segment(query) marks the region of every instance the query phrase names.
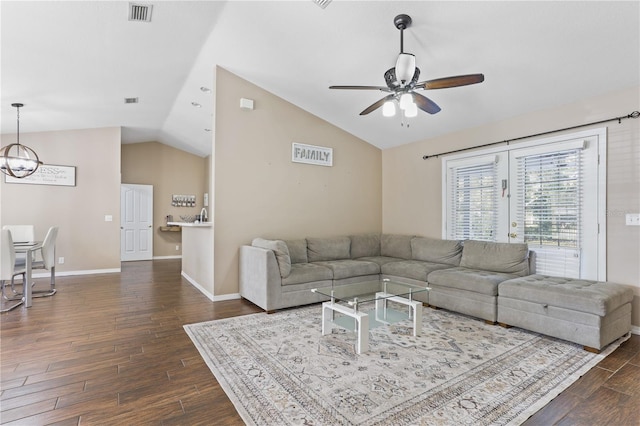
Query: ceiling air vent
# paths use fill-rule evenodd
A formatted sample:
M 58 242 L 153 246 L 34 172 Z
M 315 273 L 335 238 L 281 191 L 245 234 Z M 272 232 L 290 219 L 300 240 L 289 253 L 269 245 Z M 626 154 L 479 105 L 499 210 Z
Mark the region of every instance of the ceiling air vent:
M 323 9 L 325 9 L 332 0 L 312 0 L 312 1 Z
M 135 3 L 129 3 L 129 21 L 142 22 L 151 22 L 151 14 L 153 6 L 149 4 Z
M 134 104 L 138 103 L 138 98 L 136 97 L 132 97 L 128 98 L 124 98 L 124 103 L 127 104 Z

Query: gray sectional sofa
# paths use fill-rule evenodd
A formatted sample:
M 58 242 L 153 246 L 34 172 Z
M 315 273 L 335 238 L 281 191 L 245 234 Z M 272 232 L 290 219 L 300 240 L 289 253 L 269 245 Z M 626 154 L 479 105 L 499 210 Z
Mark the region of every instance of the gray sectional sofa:
M 605 283 L 574 284 L 580 280 L 564 280 L 564 285 L 551 285 L 553 278 L 533 274 L 534 259 L 526 244 L 510 244 L 468 240 L 464 241 L 442 240 L 417 236 L 390 234 L 366 234 L 328 238 L 309 238 L 285 241 L 256 238 L 252 244 L 240 247 L 239 270 L 239 287 L 241 296 L 269 312 L 280 309 L 325 301 L 326 297 L 309 291 L 314 288 L 326 288 L 387 278 L 393 281 L 431 288 L 418 299 L 426 304 L 480 318 L 492 323 L 517 326 L 582 344 L 596 351 L 630 331 L 632 289 L 620 285 Z M 590 304 L 585 300 L 593 297 L 600 301 Z

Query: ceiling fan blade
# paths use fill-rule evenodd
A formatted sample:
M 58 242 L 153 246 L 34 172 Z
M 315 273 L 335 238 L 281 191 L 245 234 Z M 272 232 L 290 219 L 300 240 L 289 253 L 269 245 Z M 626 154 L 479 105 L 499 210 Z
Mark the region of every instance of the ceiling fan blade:
M 448 77 L 430 80 L 422 82 L 416 84 L 415 89 L 437 89 L 455 87 L 468 85 L 480 83 L 484 81 L 484 74 L 470 74 L 468 75 L 464 75 Z
M 358 86 L 342 85 L 340 86 L 330 86 L 329 89 L 353 90 L 377 90 L 385 92 L 389 92 L 392 91 L 388 88 L 383 86 Z
M 396 94 L 391 94 L 381 99 L 370 106 L 368 107 L 359 114 L 361 115 L 366 115 L 382 106 L 385 102 L 394 98 Z
M 434 114 L 438 113 L 441 109 L 437 104 L 430 99 L 418 93 L 413 92 L 413 97 L 414 101 L 419 108 L 424 111 L 430 114 Z

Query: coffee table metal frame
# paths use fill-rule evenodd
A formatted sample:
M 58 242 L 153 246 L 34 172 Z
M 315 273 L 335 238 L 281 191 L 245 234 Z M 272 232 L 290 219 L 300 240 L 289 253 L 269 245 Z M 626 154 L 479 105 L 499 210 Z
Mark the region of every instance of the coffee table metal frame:
M 365 295 L 356 295 L 345 298 L 335 298 L 335 290 L 331 288 L 330 295 L 320 289 L 314 289 L 310 291 L 330 296 L 332 300 L 322 303 L 322 336 L 331 334 L 336 312 L 354 319 L 357 338 L 355 349 L 358 354 L 368 351 L 369 343 L 369 313 L 359 310 L 360 297 Z M 393 282 L 393 284 L 406 287 L 407 293 L 398 294 L 387 292 L 387 284 L 391 283 L 389 279 L 382 279 L 383 291 L 375 292 L 375 297 L 366 301 L 375 301 L 375 319 L 379 322 L 388 324 L 392 322 L 387 320 L 387 302 L 392 301 L 409 307 L 409 317 L 413 322 L 413 336 L 421 335 L 422 313 L 422 302 L 413 300 L 413 293 L 428 291 L 429 287 L 419 287 L 406 284 Z M 346 306 L 337 302 L 346 302 Z

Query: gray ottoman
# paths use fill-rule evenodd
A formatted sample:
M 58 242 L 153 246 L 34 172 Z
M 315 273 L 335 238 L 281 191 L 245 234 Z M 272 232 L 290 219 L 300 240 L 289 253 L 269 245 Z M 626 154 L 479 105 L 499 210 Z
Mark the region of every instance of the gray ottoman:
M 631 331 L 631 302 L 634 296 L 631 288 L 618 284 L 577 279 L 571 279 L 539 275 L 530 275 L 505 281 L 500 284 L 498 290 L 498 321 L 501 325 L 515 326 L 581 344 L 589 351 L 597 352 L 610 343 Z

